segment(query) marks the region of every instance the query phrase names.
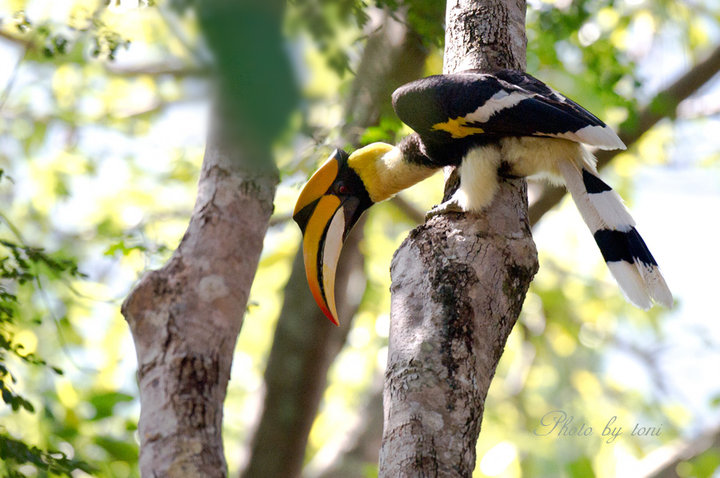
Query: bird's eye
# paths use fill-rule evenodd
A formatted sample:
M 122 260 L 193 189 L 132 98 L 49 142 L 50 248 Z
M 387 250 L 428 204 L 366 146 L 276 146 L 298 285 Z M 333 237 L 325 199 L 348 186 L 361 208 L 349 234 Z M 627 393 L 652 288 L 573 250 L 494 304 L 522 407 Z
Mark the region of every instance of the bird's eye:
M 350 193 L 349 188 L 343 183 L 338 183 L 336 186 L 336 190 L 338 194 L 345 195 Z

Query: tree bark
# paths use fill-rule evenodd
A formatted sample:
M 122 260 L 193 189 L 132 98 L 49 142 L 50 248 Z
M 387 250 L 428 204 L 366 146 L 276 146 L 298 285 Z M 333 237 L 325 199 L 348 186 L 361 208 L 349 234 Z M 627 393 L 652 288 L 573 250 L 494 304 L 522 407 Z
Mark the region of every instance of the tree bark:
M 146 274 L 131 292 L 122 307 L 122 312 L 129 324 L 136 346 L 141 407 L 139 426 L 140 440 L 140 469 L 143 476 L 196 477 L 224 477 L 227 473 L 221 434 L 223 405 L 234 350 L 273 206 L 273 199 L 279 178 L 271 152 L 273 143 L 282 133 L 297 102 L 297 92 L 281 29 L 285 0 L 249 0 L 241 2 L 207 0 L 197 5 L 197 18 L 206 43 L 213 53 L 215 98 L 213 116 L 198 187 L 198 196 L 187 231 L 170 260 L 162 269 Z
M 504 180 L 491 205 L 480 215 L 451 213 L 435 216 L 411 233 L 396 252 L 391 268 L 392 296 L 389 354 L 384 393 L 385 425 L 380 460 L 380 477 L 451 476 L 470 477 L 476 461 L 475 448 L 484 409 L 485 397 L 508 336 L 520 312 L 526 292 L 538 266 L 536 249 L 531 237 L 527 213 L 526 184 L 524 180 Z M 447 5 L 446 22 L 445 73 L 473 68 L 489 71 L 500 68 L 523 69 L 525 60 L 525 2 L 521 0 L 450 0 Z
M 208 139 L 199 185 L 197 201 L 187 230 L 178 248 L 165 266 L 144 276 L 123 304 L 122 311 L 130 326 L 136 346 L 141 407 L 139 426 L 140 442 L 140 468 L 142 476 L 221 477 L 227 475 L 221 436 L 222 410 L 233 354 L 272 208 L 272 203 L 278 178 L 275 172 L 258 173 L 243 168 L 247 161 L 242 144 L 214 135 Z

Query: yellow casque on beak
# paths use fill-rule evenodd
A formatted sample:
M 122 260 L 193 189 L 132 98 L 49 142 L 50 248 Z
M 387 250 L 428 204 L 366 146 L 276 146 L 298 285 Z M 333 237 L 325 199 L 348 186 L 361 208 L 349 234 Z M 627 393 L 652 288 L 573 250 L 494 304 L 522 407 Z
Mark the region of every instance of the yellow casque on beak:
M 312 176 L 303 188 L 299 196 L 292 217 L 296 217 L 302 210 L 313 202 L 317 200 L 328 191 L 330 187 L 337 177 L 339 168 L 338 153 L 337 149 L 328 159 Z M 304 226 L 300 224 L 301 228 Z
M 339 325 L 337 308 L 335 300 L 335 280 L 338 262 L 345 238 L 363 211 L 372 204 L 359 178 L 347 164 L 348 154 L 341 150 L 336 150 L 314 175 L 310 179 L 301 192 L 292 216 L 303 232 L 303 253 L 308 284 L 315 300 L 323 312 L 335 325 Z

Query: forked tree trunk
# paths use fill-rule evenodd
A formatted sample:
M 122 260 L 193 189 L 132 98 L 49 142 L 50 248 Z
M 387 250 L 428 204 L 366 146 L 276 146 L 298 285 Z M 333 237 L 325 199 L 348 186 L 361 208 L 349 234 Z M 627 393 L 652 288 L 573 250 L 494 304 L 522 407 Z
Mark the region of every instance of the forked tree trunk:
M 480 215 L 449 213 L 434 217 L 410 233 L 396 253 L 391 266 L 392 286 L 391 328 L 384 398 L 385 426 L 380 461 L 380 477 L 452 476 L 470 477 L 475 466 L 475 450 L 488 389 L 507 339 L 520 312 L 528 287 L 538 267 L 536 250 L 530 232 L 527 214 L 526 184 L 524 180 L 501 181 L 500 190 L 491 205 Z M 501 68 L 525 69 L 525 2 L 521 0 L 448 0 L 446 18 L 445 73 L 474 68 L 486 71 Z

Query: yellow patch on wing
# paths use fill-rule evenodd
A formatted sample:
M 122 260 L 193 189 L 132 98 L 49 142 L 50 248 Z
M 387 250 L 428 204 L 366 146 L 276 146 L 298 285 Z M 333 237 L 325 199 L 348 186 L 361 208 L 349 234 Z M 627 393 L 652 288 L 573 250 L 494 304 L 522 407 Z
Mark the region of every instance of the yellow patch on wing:
M 432 130 L 443 131 L 449 132 L 454 139 L 463 138 L 475 134 L 480 134 L 485 133 L 483 129 L 479 127 L 469 125 L 465 117 L 458 117 L 456 118 L 452 118 L 445 122 L 433 125 Z

